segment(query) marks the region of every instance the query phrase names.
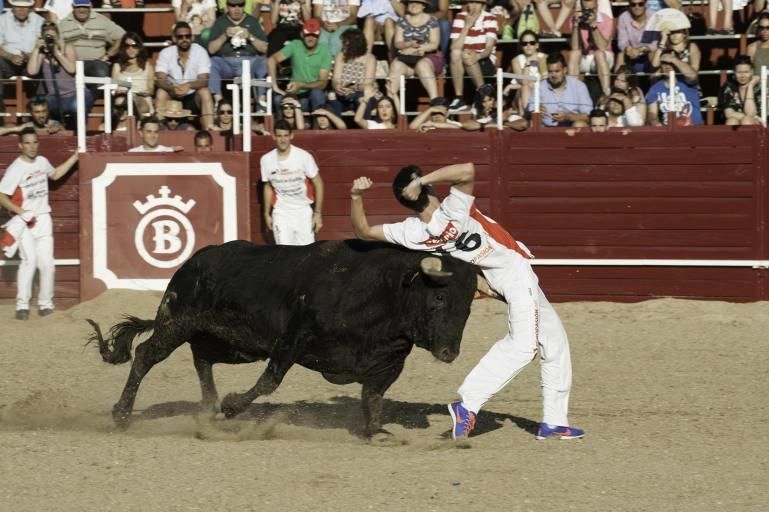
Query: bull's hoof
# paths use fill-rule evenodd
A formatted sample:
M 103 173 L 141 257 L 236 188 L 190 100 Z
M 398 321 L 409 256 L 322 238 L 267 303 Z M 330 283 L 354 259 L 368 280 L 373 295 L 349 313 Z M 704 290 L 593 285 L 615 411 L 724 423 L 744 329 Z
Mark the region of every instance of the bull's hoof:
M 117 428 L 121 430 L 125 430 L 129 426 L 130 422 L 130 412 L 116 406 L 113 409 L 112 414 L 113 420 Z
M 221 412 L 228 418 L 234 417 L 243 412 L 249 404 L 246 398 L 239 394 L 231 393 L 224 397 L 221 403 Z

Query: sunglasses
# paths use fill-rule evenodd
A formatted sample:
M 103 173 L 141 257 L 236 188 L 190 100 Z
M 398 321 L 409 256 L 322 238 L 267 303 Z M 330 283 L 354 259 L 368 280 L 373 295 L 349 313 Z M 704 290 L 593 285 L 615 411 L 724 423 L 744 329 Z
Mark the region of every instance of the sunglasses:
M 135 48 L 140 46 L 139 44 L 134 42 L 130 43 L 127 42 L 123 44 L 127 47 Z
M 245 3 L 233 3 L 229 2 L 228 1 L 227 6 L 232 7 L 239 8 L 243 8 L 245 5 Z
M 178 34 L 174 36 L 178 39 L 192 39 L 192 34 Z
M 220 112 L 219 110 L 219 115 L 231 115 L 233 114 L 233 110 L 221 110 Z
M 631 2 L 629 3 L 630 7 L 642 7 L 646 5 L 646 2 L 644 1 L 642 2 Z
M 535 41 L 521 41 L 521 45 L 524 46 L 536 46 L 538 43 Z
M 293 110 L 295 107 L 295 105 L 291 104 L 282 104 L 281 107 L 282 109 L 287 110 Z
M 758 29 L 761 30 L 769 30 L 769 25 L 758 25 Z
M 46 28 L 55 27 L 57 26 L 56 23 L 50 22 L 45 22 L 42 24 L 42 28 Z
M 684 34 L 685 32 L 685 30 L 673 30 L 675 31 L 670 31 L 670 33 L 671 35 L 676 34 Z

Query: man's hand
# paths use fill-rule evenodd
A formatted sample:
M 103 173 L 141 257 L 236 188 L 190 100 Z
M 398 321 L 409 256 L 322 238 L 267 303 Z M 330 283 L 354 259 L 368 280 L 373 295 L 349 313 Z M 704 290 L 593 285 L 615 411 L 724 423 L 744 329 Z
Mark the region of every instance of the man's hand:
M 337 30 L 339 24 L 331 22 L 323 21 L 321 23 L 323 29 L 328 32 L 333 32 Z
M 314 232 L 317 233 L 319 232 L 323 225 L 322 217 L 321 212 L 317 211 L 316 210 L 313 214 L 313 224 Z
M 293 81 L 292 81 L 287 84 L 286 89 L 289 93 L 294 92 L 296 92 L 299 88 L 297 85 L 297 83 Z
M 557 122 L 561 122 L 568 121 L 569 119 L 569 114 L 568 114 L 564 112 L 555 112 L 551 114 L 552 119 Z
M 417 200 L 422 190 L 422 186 L 421 177 L 417 177 L 412 180 L 403 190 L 403 197 L 411 201 Z
M 12 55 L 10 60 L 13 64 L 17 66 L 21 66 L 24 62 L 24 56 L 19 54 L 20 55 Z
M 366 191 L 370 189 L 373 185 L 373 181 L 367 177 L 361 177 L 354 180 L 351 190 L 351 196 L 360 196 Z
M 182 97 L 186 95 L 190 91 L 190 87 L 189 84 L 185 83 L 183 84 L 178 84 L 173 86 L 173 95 L 176 97 Z
M 23 212 L 19 214 L 19 216 L 27 225 L 31 227 L 35 222 L 35 216 L 33 212 L 28 210 L 24 210 Z
M 471 50 L 462 50 L 462 59 L 465 65 L 471 65 L 476 63 L 480 60 L 479 53 Z

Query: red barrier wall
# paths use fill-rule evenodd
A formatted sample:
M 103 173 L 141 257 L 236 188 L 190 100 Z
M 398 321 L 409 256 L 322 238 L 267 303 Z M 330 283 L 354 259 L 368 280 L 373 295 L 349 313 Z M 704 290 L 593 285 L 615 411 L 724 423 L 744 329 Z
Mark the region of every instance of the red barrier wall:
M 420 163 L 427 171 L 450 163 L 475 161 L 478 171 L 477 195 L 479 207 L 506 227 L 540 258 L 591 258 L 745 260 L 769 260 L 767 235 L 769 172 L 764 129 L 711 127 L 676 130 L 638 130 L 628 135 L 580 133 L 572 136 L 556 131 L 521 133 L 489 131 L 485 133 L 447 132 L 427 134 L 354 130 L 327 134 L 298 132 L 293 143 L 310 151 L 318 161 L 326 186 L 325 225 L 320 238 L 350 238 L 349 189 L 352 178 L 368 174 L 377 184 L 365 202 L 372 222 L 389 222 L 409 214 L 393 200 L 389 184 L 394 171 L 406 164 Z M 766 269 L 728 267 L 620 266 L 537 266 L 544 290 L 555 300 L 637 300 L 661 296 L 692 297 L 744 301 L 769 299 Z M 68 176 L 51 195 L 57 229 L 56 258 L 77 257 L 77 177 Z M 252 139 L 251 183 L 259 182 L 259 156 L 272 147 L 271 137 L 256 137 Z M 260 194 L 252 194 L 251 214 L 252 238 L 261 242 L 270 235 L 262 231 Z M 57 275 L 57 296 L 63 299 L 77 299 L 70 271 L 62 268 Z M 125 139 L 89 138 L 92 150 L 125 149 Z M 63 146 L 73 146 L 73 140 L 54 146 L 44 142 L 43 151 L 55 164 L 65 156 Z M 0 140 L 0 166 L 16 156 L 15 139 Z M 4 281 L 0 285 L 0 300 L 7 301 L 15 292 L 8 267 L 2 267 Z M 191 146 L 190 134 L 163 133 L 161 143 Z

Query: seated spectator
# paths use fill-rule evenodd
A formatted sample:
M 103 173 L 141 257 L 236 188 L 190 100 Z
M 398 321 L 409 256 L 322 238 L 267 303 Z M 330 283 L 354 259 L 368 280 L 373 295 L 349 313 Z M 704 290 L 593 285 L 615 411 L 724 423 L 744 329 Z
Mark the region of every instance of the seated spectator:
M 232 103 L 228 100 L 223 100 L 218 103 L 214 124 L 209 128 L 214 131 L 232 131 L 234 119 L 234 109 Z
M 31 126 L 36 130 L 38 134 L 54 134 L 60 132 L 63 128 L 62 124 L 56 120 L 50 119 L 49 108 L 47 99 L 42 96 L 35 96 L 28 104 L 27 109 L 30 113 L 31 119 Z
M 116 57 L 121 39 L 126 31 L 104 15 L 92 11 L 92 5 L 91 0 L 72 0 L 73 9 L 71 13 L 59 22 L 59 28 L 63 41 L 74 48 L 77 60 L 84 61 L 84 72 L 86 76 L 97 77 L 109 77 L 111 70 L 107 60 Z M 95 97 L 97 86 L 93 86 L 91 90 Z
M 612 91 L 617 90 L 624 92 L 641 119 L 641 124 L 636 125 L 634 124 L 631 126 L 641 126 L 647 118 L 646 109 L 645 95 L 643 91 L 637 84 L 637 79 L 631 68 L 627 66 L 621 66 L 616 72 L 612 86 Z
M 363 20 L 363 32 L 367 42 L 368 53 L 372 51 L 375 40 L 382 38 L 382 34 L 389 53 L 392 47 L 392 42 L 395 31 L 395 23 L 399 20 L 399 15 L 392 4 L 391 0 L 362 0 L 357 15 L 359 20 Z
M 163 112 L 166 108 L 166 103 L 170 100 L 181 101 L 184 108 L 200 116 L 202 129 L 208 129 L 213 121 L 213 101 L 211 93 L 208 87 L 211 67 L 211 61 L 205 49 L 196 43 L 192 43 L 192 32 L 190 26 L 185 22 L 177 22 L 174 27 L 172 34 L 173 45 L 162 50 L 158 56 L 155 69 L 156 101 L 156 111 Z
M 645 105 L 642 111 L 637 108 L 631 101 L 625 92 L 620 89 L 613 88 L 610 95 L 602 98 L 600 105 L 607 114 L 609 127 L 618 127 L 643 126 L 645 121 L 644 116 L 646 112 Z
M 707 34 L 714 34 L 731 35 L 735 34 L 733 26 L 733 4 L 732 0 L 710 0 L 708 3 L 708 23 Z M 721 31 L 717 29 L 717 24 L 719 7 L 722 7 L 723 13 L 723 22 Z
M 191 110 L 183 108 L 182 102 L 175 100 L 168 100 L 163 110 L 158 112 L 158 117 L 161 121 L 161 131 L 196 131 L 191 119 L 192 115 Z
M 611 14 L 599 10 L 597 0 L 582 0 L 580 8 L 576 12 L 572 22 L 571 47 L 569 54 L 569 75 L 578 76 L 582 73 L 597 73 L 603 95 L 610 92 L 611 72 L 614 62 L 614 56 L 611 45 L 613 33 L 614 20 Z
M 363 95 L 357 109 L 354 120 L 358 126 L 364 129 L 393 129 L 397 128 L 398 116 L 398 109 L 395 100 L 383 94 L 374 100 L 374 107 L 369 113 L 374 119 L 366 119 L 366 111 L 370 101 L 374 96 Z
M 153 116 L 146 116 L 141 121 L 140 134 L 142 138 L 142 145 L 129 149 L 128 152 L 174 152 L 181 151 L 184 149 L 179 146 L 170 147 L 159 144 L 159 137 L 161 126 L 159 119 Z
M 546 78 L 547 72 L 546 55 L 539 51 L 539 40 L 537 34 L 532 31 L 527 30 L 521 34 L 519 43 L 522 51 L 511 60 L 511 70 L 514 74 L 525 75 L 536 77 L 538 73 L 541 78 Z M 536 84 L 535 80 L 523 80 L 518 94 L 519 111 L 523 111 L 528 102 Z
M 607 131 L 608 125 L 608 119 L 607 114 L 604 110 L 600 109 L 592 109 L 588 116 L 588 125 L 591 132 L 596 133 L 603 133 Z
M 464 99 L 464 77 L 466 72 L 471 78 L 476 88 L 480 87 L 484 82 L 484 77 L 492 77 L 496 76 L 495 55 L 495 47 L 497 39 L 497 22 L 495 17 L 484 9 L 485 0 L 467 0 L 467 11 L 457 13 L 452 24 L 450 68 L 455 97 L 448 108 L 453 111 L 465 110 L 467 105 Z
M 642 42 L 644 31 L 657 12 L 647 9 L 647 0 L 630 0 L 628 9 L 619 16 L 617 26 L 617 46 L 619 50 L 616 60 L 615 70 L 626 64 L 635 71 L 648 73 L 652 71 L 651 64 L 649 57 L 657 47 L 657 41 L 646 43 Z
M 497 128 L 498 111 L 497 104 L 497 92 L 495 87 L 490 84 L 484 84 L 478 90 L 474 101 L 473 112 L 473 119 L 462 123 L 462 129 L 469 131 L 485 131 L 486 127 Z M 503 105 L 502 120 L 503 118 L 503 127 L 509 127 L 518 131 L 522 131 L 528 128 L 528 123 L 524 118 L 520 116 L 514 101 L 508 101 L 507 105 Z M 509 86 L 503 93 L 503 97 L 508 97 L 512 89 Z
M 357 107 L 359 99 L 368 91 L 373 94 L 373 88 L 375 87 L 376 59 L 367 49 L 366 39 L 360 30 L 356 28 L 345 31 L 342 37 L 342 50 L 334 61 L 332 85 L 334 92 L 329 104 L 339 113 L 349 110 L 353 110 Z
M 267 58 L 281 50 L 286 43 L 294 40 L 301 39 L 301 35 L 302 27 L 306 21 L 312 18 L 312 9 L 311 0 L 273 0 L 271 7 L 271 20 L 273 27 L 268 36 L 268 43 Z
M 320 105 L 316 110 L 312 112 L 313 120 L 313 130 L 330 131 L 335 129 L 340 130 L 346 130 L 347 127 L 344 121 L 327 105 Z
M 675 62 L 681 62 L 673 56 L 674 50 L 668 49 L 661 51 L 660 62 L 660 79 L 652 85 L 646 95 L 648 125 L 659 126 L 668 125 L 668 112 L 675 112 L 677 116 L 677 125 L 684 126 L 703 124 L 700 108 L 699 95 L 696 88 L 690 86 L 685 80 L 680 80 L 678 73 L 675 78 L 674 89 L 671 96 L 669 77 L 670 71 L 681 72 L 676 67 Z
M 548 127 L 582 127 L 587 126 L 588 115 L 594 106 L 587 88 L 585 84 L 577 78 L 566 75 L 565 59 L 560 52 L 553 52 L 547 56 L 547 80 L 540 81 L 540 112 L 542 116 L 542 125 Z M 531 112 L 534 106 L 532 95 L 526 108 L 527 112 Z
M 227 8 L 226 13 L 218 18 L 209 33 L 208 51 L 211 55 L 211 71 L 208 83 L 208 87 L 216 103 L 221 100 L 223 93 L 222 80 L 242 76 L 242 64 L 244 60 L 249 60 L 251 65 L 251 73 L 253 78 L 265 78 L 267 70 L 265 55 L 267 51 L 267 37 L 258 19 L 251 15 L 245 13 L 245 0 L 227 0 Z M 260 88 L 258 92 L 258 106 L 266 109 L 266 98 L 264 90 Z
M 560 29 L 568 18 L 575 4 L 575 0 L 563 0 L 556 20 L 554 20 L 550 11 L 550 0 L 533 0 L 537 5 L 537 10 L 541 21 L 544 26 L 540 36 L 546 38 L 561 37 L 561 33 Z
M 63 124 L 67 129 L 74 130 L 77 124 L 77 103 L 75 83 L 75 73 L 76 57 L 74 48 L 70 45 L 63 42 L 59 36 L 59 30 L 55 23 L 45 22 L 42 27 L 42 33 L 27 63 L 27 75 L 41 78 L 38 94 L 47 98 L 50 116 Z M 89 90 L 85 89 L 85 111 L 89 112 L 93 104 L 93 98 Z
M 10 10 L 0 14 L 0 80 L 5 80 L 11 77 L 26 75 L 26 65 L 31 53 L 38 44 L 44 19 L 33 11 L 34 5 L 34 0 L 9 0 Z M 5 112 L 3 97 L 4 86 L 0 82 L 0 112 Z M 3 120 L 0 116 L 0 125 Z
M 347 30 L 356 27 L 357 14 L 360 6 L 360 0 L 312 0 L 313 8 L 313 17 L 321 20 L 321 32 L 318 44 L 327 48 L 334 58 L 341 50 L 341 36 Z
M 406 0 L 406 14 L 397 22 L 393 44 L 396 53 L 390 67 L 390 74 L 388 88 L 388 92 L 391 97 L 397 97 L 400 89 L 400 77 L 404 75 L 408 78 L 417 76 L 431 100 L 438 96 L 436 74 L 441 72 L 444 66 L 443 57 L 439 50 L 440 40 L 440 31 L 437 19 L 424 11 L 430 4 L 429 0 Z
M 196 132 L 194 139 L 194 144 L 195 152 L 199 153 L 204 152 L 211 152 L 213 149 L 213 143 L 212 136 L 210 132 L 206 130 L 201 130 Z
M 769 68 L 769 12 L 763 12 L 757 17 L 756 30 L 756 40 L 748 45 L 747 50 L 747 55 L 751 58 L 753 65 L 753 74 L 760 77 L 762 65 Z
M 249 15 L 259 18 L 261 15 L 261 8 L 262 0 L 245 0 L 244 12 Z M 225 13 L 227 10 L 227 0 L 217 0 L 217 5 L 219 13 Z
M 760 124 L 760 117 L 758 111 L 757 99 L 760 98 L 760 77 L 753 75 L 753 68 L 750 59 L 746 54 L 735 58 L 734 75 L 722 86 L 718 96 L 718 109 L 723 113 L 726 125 L 751 125 Z
M 273 80 L 273 89 L 275 93 L 274 101 L 278 104 L 286 93 L 294 93 L 302 105 L 304 111 L 309 112 L 314 110 L 320 105 L 326 103 L 325 90 L 328 85 L 331 66 L 331 55 L 326 47 L 318 45 L 318 41 L 320 33 L 320 23 L 314 18 L 306 22 L 302 31 L 302 39 L 289 42 L 278 52 L 268 59 L 268 65 L 269 73 Z M 277 65 L 286 60 L 290 60 L 292 73 L 290 82 L 282 89 L 278 80 Z
M 189 24 L 197 43 L 204 47 L 207 47 L 209 33 L 217 17 L 217 8 L 215 0 L 171 0 L 177 22 L 183 21 Z
M 687 84 L 692 85 L 697 84 L 699 79 L 698 75 L 700 67 L 701 53 L 697 44 L 689 40 L 689 31 L 684 29 L 669 31 L 665 30 L 661 31 L 661 38 L 658 47 L 652 54 L 651 64 L 654 69 L 660 68 L 662 63 L 661 56 L 665 53 L 668 60 L 682 75 Z M 671 50 L 671 52 L 665 52 L 665 50 Z
M 149 63 L 147 53 L 142 40 L 138 34 L 131 32 L 124 35 L 121 39 L 116 61 L 112 68 L 112 79 L 116 81 L 129 81 L 135 109 L 141 116 L 151 114 L 153 109 L 152 100 L 154 93 L 154 81 L 155 71 L 153 65 Z M 126 104 L 128 88 L 120 86 L 113 91 L 115 105 Z
M 292 128 L 292 131 L 301 130 L 305 130 L 305 123 L 302 106 L 296 94 L 292 93 L 289 93 L 281 98 L 279 108 L 276 113 L 276 121 L 282 119 L 287 121 Z
M 448 109 L 449 101 L 443 97 L 436 97 L 431 100 L 428 108 L 417 115 L 409 124 L 409 128 L 420 132 L 424 132 L 436 129 L 458 129 L 462 128 L 462 123 L 450 119 Z

